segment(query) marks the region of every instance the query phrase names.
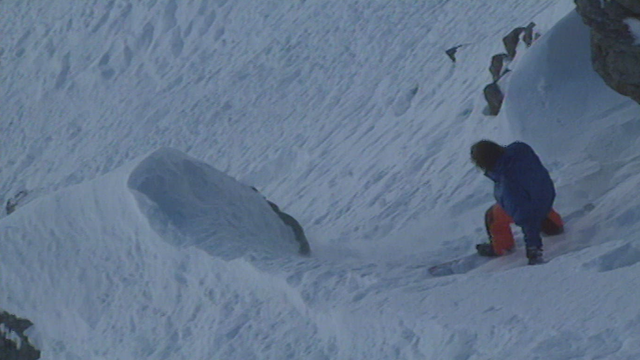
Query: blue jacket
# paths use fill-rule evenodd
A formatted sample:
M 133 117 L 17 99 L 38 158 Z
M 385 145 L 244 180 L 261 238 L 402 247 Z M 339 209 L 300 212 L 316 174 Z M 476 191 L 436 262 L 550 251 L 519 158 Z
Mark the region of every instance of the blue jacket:
M 551 210 L 556 194 L 553 182 L 550 177 L 549 173 L 531 147 L 523 142 L 515 142 L 505 147 L 505 153 L 500 157 L 492 170 L 485 174 L 494 181 L 494 195 L 498 203 L 513 219 L 518 226 L 522 227 L 527 246 L 541 246 L 540 231 L 541 224 Z

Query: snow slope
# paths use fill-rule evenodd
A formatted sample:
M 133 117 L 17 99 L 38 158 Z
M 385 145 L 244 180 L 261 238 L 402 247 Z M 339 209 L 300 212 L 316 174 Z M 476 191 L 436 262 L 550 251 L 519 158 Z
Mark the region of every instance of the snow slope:
M 1 90 L 0 194 L 7 199 L 21 190 L 29 190 L 29 200 L 0 222 L 0 308 L 34 321 L 31 335 L 46 359 L 632 359 L 640 357 L 640 311 L 638 295 L 640 204 L 633 196 L 639 184 L 639 105 L 607 88 L 589 67 L 588 31 L 566 0 L 382 2 L 330 1 L 112 1 L 0 2 Z M 568 218 L 566 234 L 544 240 L 548 264 L 528 268 L 521 249 L 462 275 L 432 278 L 425 273 L 428 266 L 472 252 L 474 243 L 485 240 L 481 214 L 491 204 L 490 183 L 468 163 L 468 146 L 485 136 L 503 142 L 526 140 L 540 153 L 558 187 L 557 209 Z M 543 35 L 529 50 L 521 48 L 503 84 L 507 95 L 499 117 L 485 117 L 481 90 L 490 78 L 487 68 L 507 31 L 533 20 Z M 291 234 L 250 184 L 299 220 L 310 237 L 312 258 L 299 257 Z M 442 51 L 462 42 L 454 65 Z
M 505 105 L 505 115 L 515 137 L 526 140 L 536 147 L 544 158 L 553 160 L 549 164 L 556 177 L 559 196 L 557 202 L 558 206 L 568 210 L 578 209 L 587 204 L 592 203 L 597 205 L 590 221 L 592 225 L 585 224 L 580 234 L 572 243 L 579 247 L 627 236 L 640 230 L 636 224 L 639 207 L 632 202 L 620 200 L 629 189 L 638 186 L 637 168 L 640 158 L 636 150 L 640 144 L 640 123 L 637 106 L 608 88 L 590 67 L 589 37 L 576 14 L 564 18 L 547 35 L 547 39 L 531 50 L 518 66 L 509 83 L 509 95 Z

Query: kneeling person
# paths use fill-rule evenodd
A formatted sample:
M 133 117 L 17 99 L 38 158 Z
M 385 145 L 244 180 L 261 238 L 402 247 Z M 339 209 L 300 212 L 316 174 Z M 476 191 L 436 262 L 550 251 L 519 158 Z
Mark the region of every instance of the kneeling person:
M 523 142 L 515 142 L 507 146 L 502 146 L 488 140 L 482 140 L 471 146 L 471 159 L 494 183 L 494 196 L 497 202 L 485 213 L 485 222 L 490 241 L 476 246 L 478 253 L 485 256 L 500 256 L 511 250 L 515 244 L 509 224 L 514 223 L 522 228 L 526 247 L 526 254 L 530 265 L 542 263 L 542 240 L 540 234 L 555 235 L 563 232 L 563 223 L 561 217 L 552 208 L 556 193 L 554 185 L 549 173 L 531 147 Z

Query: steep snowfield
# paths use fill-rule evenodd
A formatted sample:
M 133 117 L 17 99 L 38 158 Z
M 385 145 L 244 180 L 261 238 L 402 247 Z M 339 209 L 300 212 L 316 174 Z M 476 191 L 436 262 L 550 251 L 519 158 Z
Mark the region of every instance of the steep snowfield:
M 6 85 L 0 110 L 4 115 L 2 153 L 12 155 L 1 160 L 2 175 L 11 181 L 2 182 L 0 190 L 7 197 L 24 188 L 40 193 L 89 180 L 164 145 L 181 150 L 260 190 L 303 220 L 311 237 L 332 247 L 369 248 L 386 243 L 385 251 L 399 251 L 398 238 L 409 240 L 429 231 L 436 237 L 449 236 L 460 227 L 450 223 L 452 198 L 460 189 L 461 182 L 482 181 L 468 165 L 467 147 L 476 137 L 484 104 L 480 89 L 490 80 L 487 70 L 491 55 L 502 50 L 501 37 L 514 27 L 524 25 L 558 0 L 535 2 L 514 0 L 499 4 L 491 2 L 434 1 L 414 3 L 319 1 L 293 2 L 269 1 L 148 1 L 135 4 L 124 1 L 58 1 L 35 5 L 12 1 L 2 3 L 3 63 L 2 83 Z M 459 43 L 470 44 L 460 50 L 454 66 L 443 51 Z M 411 227 L 410 234 L 397 234 L 398 229 Z M 423 238 L 413 245 L 425 246 Z M 447 223 L 441 232 L 434 229 Z
M 0 2 L 1 90 L 0 194 L 6 199 L 25 189 L 30 195 L 13 214 L 0 219 L 0 308 L 34 321 L 30 335 L 47 359 L 630 359 L 640 358 L 640 242 L 640 203 L 634 196 L 640 184 L 639 105 L 607 88 L 589 66 L 588 31 L 566 0 L 384 2 L 328 1 L 115 1 Z M 430 265 L 473 252 L 473 244 L 485 240 L 482 213 L 491 204 L 490 183 L 468 163 L 468 145 L 485 136 L 503 142 L 526 140 L 539 152 L 558 186 L 557 208 L 567 219 L 567 233 L 544 240 L 547 265 L 528 267 L 521 249 L 462 275 L 432 278 L 425 271 Z M 485 117 L 481 89 L 491 80 L 487 70 L 491 56 L 502 51 L 501 38 L 513 28 L 534 20 L 543 35 L 530 49 L 521 48 L 501 86 L 508 92 L 499 117 Z M 251 185 L 302 222 L 311 242 L 312 258 L 299 257 L 292 235 Z M 454 65 L 443 50 L 463 42 Z

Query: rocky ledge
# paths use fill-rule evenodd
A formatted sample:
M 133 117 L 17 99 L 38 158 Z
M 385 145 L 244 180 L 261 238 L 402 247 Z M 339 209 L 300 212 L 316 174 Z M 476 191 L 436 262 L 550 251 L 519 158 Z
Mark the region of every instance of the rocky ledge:
M 591 28 L 591 42 L 592 60 L 594 69 L 604 80 L 609 86 L 618 92 L 640 103 L 640 0 L 575 0 L 578 13 L 582 16 L 583 22 Z

